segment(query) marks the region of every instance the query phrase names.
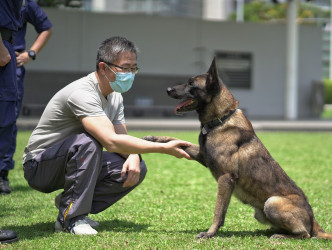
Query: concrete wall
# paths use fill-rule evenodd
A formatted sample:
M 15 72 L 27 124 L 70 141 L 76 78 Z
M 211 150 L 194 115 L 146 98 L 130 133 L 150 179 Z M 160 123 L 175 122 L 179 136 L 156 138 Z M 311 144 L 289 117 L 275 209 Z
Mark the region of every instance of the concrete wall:
M 168 98 L 165 91 L 166 87 L 186 79 L 190 76 L 206 72 L 216 51 L 230 51 L 251 52 L 253 56 L 252 87 L 248 89 L 241 89 L 231 88 L 232 93 L 240 101 L 240 105 L 250 117 L 284 118 L 285 65 L 286 41 L 285 24 L 263 24 L 204 21 L 196 19 L 188 19 L 147 15 L 122 15 L 103 13 L 93 13 L 77 11 L 68 11 L 53 9 L 45 9 L 54 26 L 54 35 L 36 60 L 27 65 L 26 87 L 24 105 L 34 103 L 46 104 L 47 100 L 59 89 L 79 76 L 95 70 L 95 59 L 98 46 L 106 38 L 117 35 L 126 37 L 130 40 L 134 41 L 141 51 L 138 58 L 138 63 L 141 70 L 137 76 L 132 90 L 124 96 L 126 105 L 135 105 L 135 99 L 143 97 L 151 97 L 154 105 L 174 105 L 174 101 Z M 321 30 L 319 26 L 300 26 L 299 71 L 299 118 L 312 116 L 310 102 L 312 80 L 321 80 Z M 27 37 L 27 44 L 30 46 L 36 35 L 30 26 Z

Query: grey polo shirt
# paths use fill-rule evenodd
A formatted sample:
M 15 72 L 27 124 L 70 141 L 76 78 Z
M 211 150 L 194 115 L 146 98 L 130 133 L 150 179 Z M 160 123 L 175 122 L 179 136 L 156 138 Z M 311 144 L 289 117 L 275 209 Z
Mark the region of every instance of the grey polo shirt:
M 113 124 L 121 124 L 125 123 L 123 107 L 123 101 L 121 93 L 112 92 L 106 99 L 101 92 L 94 72 L 86 76 L 69 84 L 54 95 L 47 105 L 37 126 L 32 133 L 23 155 L 23 163 L 24 163 L 32 159 L 38 154 L 47 148 L 63 140 L 72 135 L 81 133 L 85 131 L 79 117 L 84 116 L 94 117 L 107 115 Z

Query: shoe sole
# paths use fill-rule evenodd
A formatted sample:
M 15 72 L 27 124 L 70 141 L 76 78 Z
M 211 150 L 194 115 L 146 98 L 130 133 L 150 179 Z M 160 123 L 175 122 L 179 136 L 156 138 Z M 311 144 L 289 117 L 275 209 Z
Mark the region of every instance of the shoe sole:
M 15 238 L 3 241 L 0 241 L 0 244 L 10 244 L 14 242 L 17 242 L 19 240 L 18 237 Z

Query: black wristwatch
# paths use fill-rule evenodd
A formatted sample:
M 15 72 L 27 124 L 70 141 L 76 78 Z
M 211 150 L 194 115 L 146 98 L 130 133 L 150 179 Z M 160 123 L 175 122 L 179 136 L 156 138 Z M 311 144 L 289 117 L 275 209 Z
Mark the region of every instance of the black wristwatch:
M 29 50 L 28 53 L 29 57 L 33 58 L 31 59 L 34 60 L 36 59 L 36 55 L 35 51 L 31 50 Z

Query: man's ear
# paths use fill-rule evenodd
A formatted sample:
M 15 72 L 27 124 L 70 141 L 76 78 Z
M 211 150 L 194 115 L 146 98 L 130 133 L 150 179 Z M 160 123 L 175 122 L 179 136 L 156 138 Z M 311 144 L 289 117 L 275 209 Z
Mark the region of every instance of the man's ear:
M 215 57 L 214 58 L 207 73 L 206 88 L 209 94 L 218 94 L 221 88 L 219 81 L 219 78 L 217 70 L 216 62 Z
M 104 62 L 99 62 L 98 64 L 99 68 L 98 66 L 100 73 L 101 71 L 102 75 L 105 75 L 106 73 L 106 67 Z

